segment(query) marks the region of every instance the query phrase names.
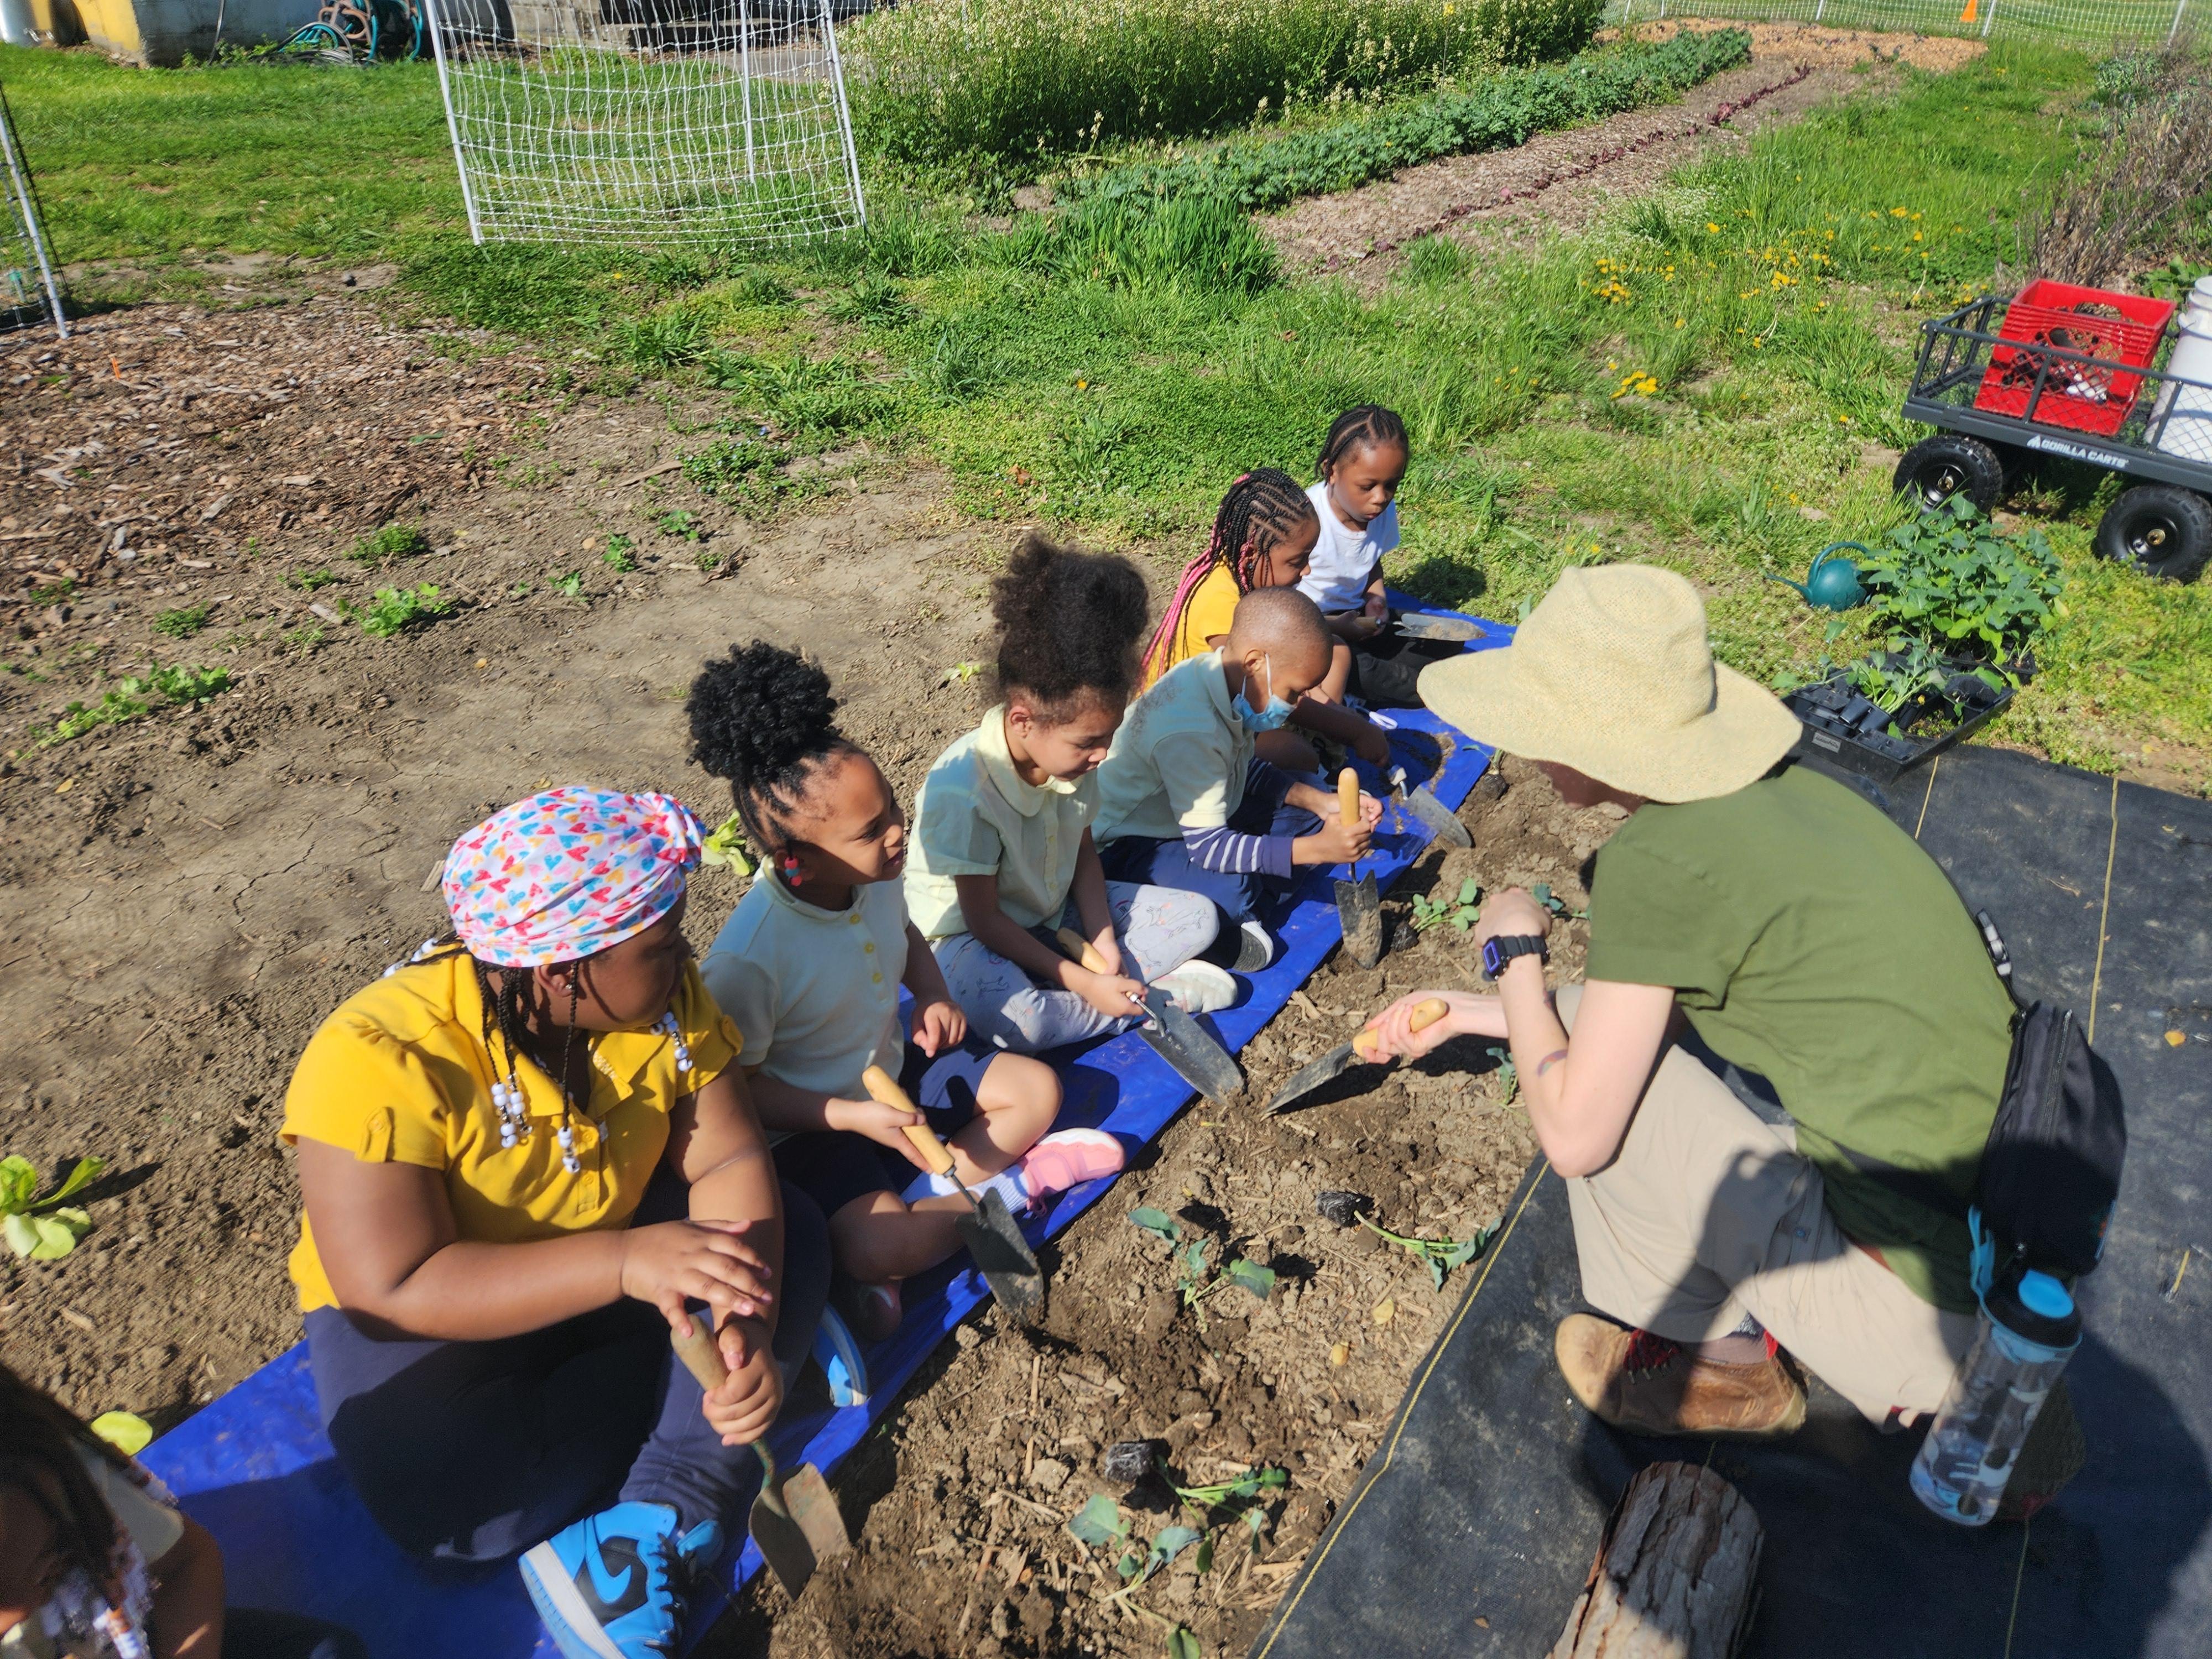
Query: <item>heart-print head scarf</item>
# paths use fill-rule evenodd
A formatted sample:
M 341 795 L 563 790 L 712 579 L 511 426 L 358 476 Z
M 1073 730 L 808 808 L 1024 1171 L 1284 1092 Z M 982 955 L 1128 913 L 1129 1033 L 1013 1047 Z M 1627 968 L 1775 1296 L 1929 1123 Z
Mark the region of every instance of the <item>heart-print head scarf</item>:
M 671 911 L 684 891 L 688 873 L 700 863 L 704 831 L 696 817 L 678 800 L 659 793 L 626 794 L 565 785 L 514 804 L 459 837 L 445 862 L 442 891 L 460 940 L 477 960 L 498 968 L 526 968 L 586 958 L 645 930 Z

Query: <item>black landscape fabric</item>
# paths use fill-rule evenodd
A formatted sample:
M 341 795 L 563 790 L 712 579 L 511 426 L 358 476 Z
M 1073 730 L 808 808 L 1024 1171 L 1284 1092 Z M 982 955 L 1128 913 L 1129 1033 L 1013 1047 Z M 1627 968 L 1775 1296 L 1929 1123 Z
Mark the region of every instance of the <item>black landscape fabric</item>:
M 1314 1659 L 1358 1652 L 1407 1659 L 1531 1659 L 1551 1650 L 1589 1567 L 1607 1513 L 1638 1468 L 1662 1459 L 1707 1460 L 1742 1490 L 1767 1530 L 1749 1659 L 2195 1659 L 2212 1653 L 2212 803 L 2121 783 L 2002 751 L 1973 748 L 1870 793 L 1945 865 L 1973 907 L 1990 910 L 2005 935 L 2024 994 L 2094 1012 L 2094 1041 L 2124 1087 L 2131 1136 L 2126 1176 L 2104 1265 L 2081 1286 L 2087 1334 L 2068 1372 L 2090 1460 L 2080 1477 L 2030 1524 L 1961 1529 L 1924 1513 L 1905 1486 L 1917 1433 L 1882 1436 L 1817 1385 L 1807 1428 L 1778 1446 L 1634 1438 L 1598 1425 L 1571 1402 L 1550 1358 L 1554 1324 L 1582 1304 L 1564 1185 L 1539 1162 L 1522 1182 L 1490 1255 L 1470 1270 L 1463 1302 L 1413 1376 L 1399 1415 L 1252 1650 L 1255 1659 Z

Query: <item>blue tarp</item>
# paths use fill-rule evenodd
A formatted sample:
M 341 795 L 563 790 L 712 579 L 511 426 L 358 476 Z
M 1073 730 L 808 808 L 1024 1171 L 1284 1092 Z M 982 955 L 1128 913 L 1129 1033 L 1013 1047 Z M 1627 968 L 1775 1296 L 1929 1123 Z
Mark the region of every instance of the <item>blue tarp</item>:
M 484 1659 L 553 1653 L 512 1565 L 463 1569 L 428 1565 L 404 1553 L 383 1535 L 354 1496 L 319 1424 L 304 1342 L 263 1368 L 154 1444 L 143 1458 L 223 1547 L 230 1604 L 294 1612 L 335 1622 L 357 1632 L 376 1659 Z M 829 1474 L 883 1415 L 938 1343 L 989 1295 L 963 1258 L 908 1284 L 902 1329 L 866 1355 L 872 1392 L 866 1405 L 786 1416 L 772 1438 L 785 1467 L 810 1461 Z M 1128 1141 L 1151 1141 L 1194 1096 L 1137 1034 L 1128 1033 L 1059 1057 L 1066 1096 L 1060 1125 L 1101 1127 Z M 1330 868 L 1307 869 L 1279 925 L 1282 951 L 1237 1006 L 1210 1018 L 1233 1051 L 1264 1027 L 1340 939 Z M 1491 751 L 1459 737 L 1425 711 L 1392 711 L 1394 756 L 1415 785 L 1426 777 L 1443 804 L 1455 809 L 1489 763 Z M 1425 849 L 1427 833 L 1410 813 L 1387 813 L 1370 866 L 1385 886 Z M 1071 1189 L 1024 1224 L 1033 1242 L 1059 1234 L 1112 1186 L 1110 1180 Z M 726 1603 L 762 1565 L 750 1541 L 720 1579 Z M 1472 650 L 1506 644 L 1511 630 L 1485 622 Z M 720 1607 L 702 1603 L 695 1629 L 703 1629 Z M 1456 745 L 1438 768 L 1439 733 Z M 1393 593 L 1394 604 L 1425 610 L 1409 596 Z

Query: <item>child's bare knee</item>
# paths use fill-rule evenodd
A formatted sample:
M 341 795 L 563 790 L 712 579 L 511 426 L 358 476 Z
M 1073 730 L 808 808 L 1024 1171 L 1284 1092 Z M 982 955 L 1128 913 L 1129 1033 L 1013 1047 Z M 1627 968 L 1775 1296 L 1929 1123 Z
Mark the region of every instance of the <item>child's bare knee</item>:
M 1007 1054 L 996 1058 L 986 1074 L 978 1100 L 986 1110 L 1018 1110 L 1042 1109 L 1057 1114 L 1062 1091 L 1058 1074 L 1048 1065 L 1034 1058 Z

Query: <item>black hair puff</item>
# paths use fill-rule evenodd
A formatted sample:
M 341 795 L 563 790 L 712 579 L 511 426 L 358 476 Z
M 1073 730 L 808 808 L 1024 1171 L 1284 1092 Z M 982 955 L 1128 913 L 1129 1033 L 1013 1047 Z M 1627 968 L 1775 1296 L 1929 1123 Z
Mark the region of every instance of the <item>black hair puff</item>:
M 1037 700 L 1047 715 L 1073 714 L 1074 703 L 1089 695 L 1117 702 L 1128 697 L 1137 679 L 1136 647 L 1145 630 L 1149 602 L 1145 581 L 1135 568 L 1121 557 L 1066 550 L 1034 534 L 1024 538 L 992 587 L 992 610 L 998 626 L 996 678 L 1001 695 L 1022 690 Z
M 754 845 L 773 851 L 786 843 L 781 821 L 799 803 L 812 772 L 834 754 L 857 751 L 835 726 L 836 702 L 826 671 L 794 653 L 758 640 L 708 662 L 692 684 L 685 704 L 692 739 L 691 757 L 709 772 L 729 781 L 738 811 Z

